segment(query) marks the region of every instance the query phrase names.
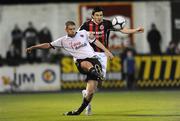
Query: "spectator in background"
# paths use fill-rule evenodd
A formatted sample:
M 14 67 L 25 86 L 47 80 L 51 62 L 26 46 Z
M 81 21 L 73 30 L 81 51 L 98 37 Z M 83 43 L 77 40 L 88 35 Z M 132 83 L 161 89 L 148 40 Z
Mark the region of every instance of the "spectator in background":
M 0 56 L 0 67 L 3 66 L 3 59 L 1 55 Z
M 176 46 L 175 42 L 171 41 L 168 46 L 166 50 L 166 54 L 172 55 L 176 54 Z
M 39 43 L 41 44 L 44 43 L 51 43 L 52 41 L 52 36 L 50 31 L 48 27 L 44 25 L 43 26 L 43 27 L 38 34 Z M 41 55 L 42 61 L 50 61 L 48 60 L 49 54 L 49 50 L 47 49 L 43 49 L 45 50 L 41 50 Z
M 136 53 L 136 51 L 133 45 L 129 43 L 131 42 L 128 40 L 127 40 L 123 42 L 122 45 L 123 46 L 122 49 L 122 53 L 120 55 L 121 59 L 121 63 L 123 66 L 124 62 L 124 61 L 127 57 L 127 52 L 130 51 L 133 53 L 134 56 Z M 122 69 L 122 78 L 126 80 L 126 73 L 123 67 Z
M 38 41 L 38 33 L 32 22 L 30 22 L 32 21 L 28 22 L 28 26 L 27 29 L 25 29 L 24 33 L 23 33 L 25 41 L 26 41 L 26 48 L 31 47 L 29 46 L 35 45 Z M 31 53 L 27 53 L 27 60 L 30 62 L 36 61 L 37 59 L 37 51 L 36 50 L 34 51 L 30 54 Z
M 180 52 L 180 51 L 178 47 L 178 43 L 173 42 L 175 41 L 170 41 L 170 42 L 166 50 L 166 54 L 172 55 L 179 54 Z
M 149 44 L 151 54 L 161 54 L 161 51 L 160 44 L 162 40 L 160 39 L 162 39 L 161 35 L 159 31 L 154 23 L 151 24 L 151 29 L 148 33 L 147 35 L 147 39 Z
M 15 54 L 17 57 L 18 58 L 22 58 L 22 41 L 23 37 L 22 32 L 18 25 L 16 23 L 14 27 L 14 28 L 11 33 L 12 41 L 12 43 L 11 43 L 13 47 L 13 50 Z
M 127 54 L 128 51 L 132 51 L 134 56 L 136 53 L 136 51 L 134 47 L 130 42 L 129 40 L 125 40 L 122 44 L 123 48 L 122 47 L 122 52 L 121 57 L 122 61 L 126 58 Z
M 123 62 L 123 66 L 124 70 L 127 87 L 128 90 L 132 90 L 134 88 L 135 74 L 135 62 L 134 55 L 132 50 L 127 50 L 126 56 Z
M 177 54 L 180 54 L 180 42 L 178 42 L 177 49 Z
M 16 52 L 14 52 L 14 46 L 10 45 L 9 49 L 6 54 L 6 63 L 11 66 L 13 66 L 17 65 L 17 64 L 19 61 L 17 58 Z

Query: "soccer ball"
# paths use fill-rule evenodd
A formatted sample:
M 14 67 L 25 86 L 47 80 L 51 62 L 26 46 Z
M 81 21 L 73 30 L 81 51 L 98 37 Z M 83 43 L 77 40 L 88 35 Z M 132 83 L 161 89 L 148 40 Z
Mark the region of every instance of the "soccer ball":
M 126 23 L 126 21 L 124 17 L 122 16 L 117 16 L 113 18 L 112 22 L 113 28 L 119 30 L 124 28 Z

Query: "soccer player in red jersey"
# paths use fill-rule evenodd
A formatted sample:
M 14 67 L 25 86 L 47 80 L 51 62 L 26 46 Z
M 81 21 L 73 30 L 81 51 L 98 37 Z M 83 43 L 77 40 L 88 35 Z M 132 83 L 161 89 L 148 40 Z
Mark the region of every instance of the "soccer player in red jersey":
M 109 37 L 110 31 L 118 31 L 127 34 L 140 33 L 144 32 L 144 28 L 142 27 L 138 27 L 134 29 L 132 29 L 125 27 L 122 29 L 118 30 L 114 29 L 111 21 L 106 19 L 103 19 L 103 9 L 100 7 L 95 7 L 92 12 L 92 19 L 85 22 L 82 25 L 79 29 L 80 30 L 85 30 L 93 33 L 97 40 L 99 40 L 107 49 L 109 45 Z M 104 77 L 106 76 L 107 58 L 103 50 L 99 48 L 95 45 L 92 42 L 91 45 L 95 51 L 99 58 L 99 60 L 101 63 L 104 76 Z M 89 115 L 91 114 L 91 105 L 89 104 L 86 109 L 86 114 Z M 82 93 L 84 97 L 86 94 L 86 90 L 83 90 Z

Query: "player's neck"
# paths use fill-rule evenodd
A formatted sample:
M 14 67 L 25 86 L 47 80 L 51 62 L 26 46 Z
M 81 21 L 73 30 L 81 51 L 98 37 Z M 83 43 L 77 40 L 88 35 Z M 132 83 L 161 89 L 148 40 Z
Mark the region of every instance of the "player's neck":
M 77 32 L 73 35 L 67 35 L 67 36 L 72 38 L 75 37 L 76 33 L 77 35 Z

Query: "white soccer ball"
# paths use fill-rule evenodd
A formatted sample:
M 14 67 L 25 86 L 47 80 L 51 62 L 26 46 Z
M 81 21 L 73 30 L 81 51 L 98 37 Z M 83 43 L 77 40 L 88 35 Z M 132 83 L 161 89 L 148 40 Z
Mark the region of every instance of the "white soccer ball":
M 113 18 L 112 22 L 113 28 L 119 30 L 124 28 L 126 23 L 126 21 L 124 17 L 122 16 L 117 16 Z

